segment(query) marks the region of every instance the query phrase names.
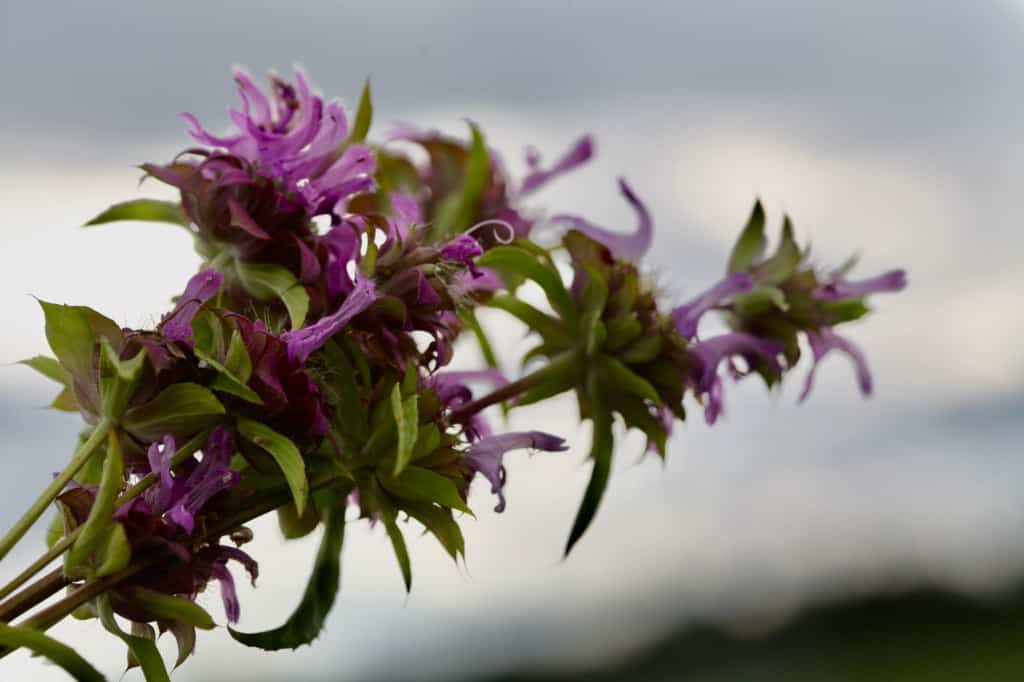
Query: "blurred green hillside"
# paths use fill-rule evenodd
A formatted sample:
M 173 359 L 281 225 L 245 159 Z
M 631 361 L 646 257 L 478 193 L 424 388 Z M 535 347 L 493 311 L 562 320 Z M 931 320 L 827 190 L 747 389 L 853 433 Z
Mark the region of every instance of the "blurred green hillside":
M 574 680 L 649 682 L 684 680 L 695 682 L 779 681 L 794 682 L 847 682 L 869 680 L 905 682 L 1024 681 L 1024 591 L 983 602 L 936 591 L 919 591 L 894 596 L 879 596 L 812 609 L 781 629 L 760 638 L 737 638 L 708 627 L 684 628 L 628 660 L 610 668 L 569 674 L 519 674 L 495 678 L 492 682 L 563 682 Z

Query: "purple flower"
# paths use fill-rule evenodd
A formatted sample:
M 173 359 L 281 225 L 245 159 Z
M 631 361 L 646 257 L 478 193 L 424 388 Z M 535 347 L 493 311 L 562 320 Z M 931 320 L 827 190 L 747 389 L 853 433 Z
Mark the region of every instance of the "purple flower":
M 897 292 L 905 288 L 907 283 L 906 270 L 898 269 L 887 272 L 875 277 L 862 280 L 851 281 L 837 277 L 815 289 L 814 294 L 815 298 L 822 301 L 832 301 L 850 298 L 856 298 L 875 293 L 892 292 Z
M 179 299 L 174 309 L 162 319 L 162 331 L 164 336 L 172 341 L 190 342 L 192 338 L 191 322 L 199 310 L 206 302 L 220 291 L 223 283 L 223 275 L 215 269 L 206 269 L 193 276 L 189 281 L 184 292 Z
M 799 402 L 803 402 L 809 395 L 812 389 L 816 370 L 824 357 L 834 350 L 838 350 L 847 354 L 854 364 L 857 374 L 859 387 L 864 396 L 870 395 L 872 388 L 872 378 L 863 352 L 850 340 L 835 333 L 831 328 L 826 326 L 816 332 L 808 331 L 807 336 L 813 357 L 813 364 L 806 378 L 803 390 L 799 398 Z
M 464 462 L 470 478 L 478 472 L 492 484 L 492 492 L 498 496 L 499 501 L 495 508 L 495 512 L 503 512 L 506 502 L 503 492 L 506 480 L 505 470 L 501 461 L 508 450 L 528 448 L 552 452 L 567 450 L 567 446 L 562 438 L 539 431 L 526 431 L 487 436 L 472 444 L 465 455 Z
M 333 336 L 342 330 L 351 320 L 370 306 L 377 298 L 375 287 L 372 281 L 358 275 L 355 287 L 348 295 L 343 303 L 335 313 L 322 318 L 310 326 L 287 332 L 281 338 L 287 343 L 289 359 L 294 362 L 304 363 L 310 354 L 320 348 Z
M 195 527 L 195 517 L 215 494 L 238 484 L 239 474 L 228 467 L 232 451 L 232 435 L 222 427 L 216 427 L 211 433 L 200 463 L 191 458 L 181 465 L 177 474 L 172 476 L 171 463 L 176 451 L 175 440 L 170 436 L 165 436 L 162 443 L 154 443 L 149 447 L 147 455 L 150 471 L 158 476 L 157 484 L 145 491 L 141 500 L 145 503 L 147 512 L 158 517 L 164 517 L 190 535 Z M 134 500 L 118 510 L 117 517 L 122 517 L 133 511 L 143 511 Z
M 589 135 L 585 135 L 578 140 L 569 151 L 550 168 L 546 170 L 540 169 L 540 157 L 538 152 L 533 149 L 528 150 L 527 161 L 531 171 L 523 180 L 520 190 L 520 195 L 525 195 L 538 189 L 556 177 L 572 170 L 586 162 L 593 156 L 594 146 L 593 138 Z
M 750 291 L 753 286 L 753 281 L 747 273 L 739 272 L 729 275 L 717 284 L 688 302 L 675 308 L 671 313 L 680 335 L 687 339 L 692 339 L 696 337 L 699 319 L 708 311 L 721 304 L 729 298 L 737 294 Z
M 637 261 L 644 256 L 650 247 L 653 234 L 653 225 L 651 217 L 646 207 L 633 192 L 624 179 L 620 178 L 619 185 L 621 193 L 637 212 L 639 225 L 633 234 L 623 234 L 593 224 L 580 216 L 565 214 L 553 216 L 550 220 L 555 223 L 565 223 L 571 228 L 579 231 L 610 249 L 614 255 L 624 260 Z
M 202 144 L 215 149 L 222 149 L 256 167 L 262 174 L 279 179 L 287 190 L 298 196 L 312 213 L 331 213 L 339 217 L 344 211 L 346 198 L 351 195 L 372 190 L 375 161 L 369 148 L 357 145 L 341 150 L 349 132 L 346 112 L 339 101 L 324 102 L 320 96 L 312 92 L 303 71 L 296 69 L 296 88 L 273 75 L 269 97 L 258 88 L 244 71 L 236 69 L 235 78 L 242 101 L 242 110 L 232 109 L 229 116 L 239 131 L 235 135 L 215 136 L 203 128 L 196 117 L 189 113 L 181 114 L 191 128 L 191 136 Z
M 704 402 L 705 418 L 708 424 L 714 424 L 724 410 L 724 387 L 719 371 L 720 365 L 736 356 L 742 357 L 751 367 L 760 362 L 766 363 L 773 371 L 779 372 L 782 368 L 777 357 L 783 352 L 783 345 L 777 341 L 768 340 L 743 332 L 733 332 L 714 337 L 710 339 L 690 344 L 687 349 L 691 363 L 690 380 L 692 391 Z
M 253 585 L 258 577 L 258 565 L 247 553 L 237 548 L 219 545 L 206 546 L 198 552 L 193 561 L 194 577 L 198 587 L 204 586 L 211 579 L 218 581 L 226 616 L 229 622 L 236 623 L 240 615 L 240 608 L 233 578 L 227 566 L 228 560 L 240 563 L 247 572 Z
M 447 371 L 439 372 L 430 377 L 427 384 L 436 394 L 445 410 L 451 411 L 472 400 L 473 395 L 467 383 L 476 382 L 489 384 L 492 389 L 500 388 L 510 382 L 498 369 Z M 491 434 L 491 428 L 482 415 L 478 413 L 469 417 L 462 425 L 467 438 L 472 441 Z

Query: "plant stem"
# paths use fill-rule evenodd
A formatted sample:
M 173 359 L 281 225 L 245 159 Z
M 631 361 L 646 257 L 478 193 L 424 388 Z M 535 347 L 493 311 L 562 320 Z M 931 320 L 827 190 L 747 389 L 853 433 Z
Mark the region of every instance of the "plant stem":
M 556 358 L 547 365 L 517 380 L 507 384 L 480 398 L 461 405 L 450 413 L 449 418 L 451 422 L 459 422 L 493 405 L 516 397 L 547 379 L 551 373 L 561 369 L 559 360 L 571 359 L 566 354 Z
M 63 573 L 63 568 L 58 567 L 26 589 L 0 605 L 0 620 L 7 623 L 51 596 L 69 583 Z
M 6 597 L 32 577 L 71 546 L 81 531 L 79 526 L 58 541 L 40 557 L 3 587 L 0 590 L 0 599 Z M 190 457 L 204 445 L 208 437 L 208 431 L 202 431 L 179 448 L 172 459 L 171 466 L 176 467 Z M 157 482 L 158 476 L 151 472 L 126 491 L 118 499 L 115 506 L 119 507 L 133 499 Z M 8 614 L 6 609 L 7 603 L 0 604 L 0 621 L 6 622 L 15 616 Z
M 55 478 L 31 507 L 15 524 L 0 541 L 0 561 L 4 558 L 35 522 L 46 509 L 55 497 L 60 494 L 64 487 L 86 462 L 106 437 L 111 425 L 109 421 L 104 418 L 96 427 L 85 443 L 78 449 L 65 469 Z

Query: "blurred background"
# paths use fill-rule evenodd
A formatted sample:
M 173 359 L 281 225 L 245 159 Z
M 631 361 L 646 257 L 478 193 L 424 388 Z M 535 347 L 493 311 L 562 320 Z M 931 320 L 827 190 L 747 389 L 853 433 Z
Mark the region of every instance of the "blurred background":
M 615 177 L 625 175 L 656 216 L 656 241 L 646 267 L 679 301 L 715 281 L 756 196 L 764 200 L 773 231 L 787 212 L 822 264 L 863 251 L 861 275 L 907 267 L 912 285 L 902 295 L 876 298 L 877 316 L 851 334 L 865 349 L 876 375 L 876 396 L 861 401 L 848 362 L 833 357 L 822 367 L 813 399 L 797 407 L 798 377 L 771 396 L 753 380 L 730 390 L 726 417 L 712 429 L 694 417 L 676 433 L 666 465 L 642 456 L 642 438 L 622 440 L 608 493 L 593 528 L 566 562 L 560 554 L 588 474 L 573 401 L 517 414 L 511 425 L 563 433 L 576 447 L 564 454 L 510 455 L 507 513 L 494 515 L 486 486 L 473 490 L 478 519 L 466 519 L 467 565 L 454 566 L 432 538 L 411 542 L 414 588 L 407 597 L 383 530 L 354 524 L 346 538 L 340 598 L 318 642 L 299 651 L 268 654 L 245 650 L 220 629 L 205 635 L 175 680 L 667 679 L 1020 679 L 1024 647 L 1024 463 L 1019 456 L 1024 427 L 1024 244 L 1019 207 L 1024 164 L 1024 3 L 1007 0 L 700 2 L 279 2 L 69 3 L 0 1 L 0 213 L 5 243 L 0 291 L 5 326 L 0 345 L 0 520 L 7 526 L 70 456 L 79 419 L 44 409 L 55 387 L 14 362 L 46 350 L 41 313 L 32 297 L 93 306 L 126 326 L 152 326 L 198 264 L 187 239 L 171 226 L 125 223 L 91 231 L 78 227 L 109 204 L 138 196 L 171 197 L 154 182 L 138 187 L 138 162 L 168 160 L 189 142 L 177 113 L 192 111 L 213 130 L 224 130 L 235 95 L 228 67 L 241 63 L 257 74 L 302 63 L 321 90 L 354 105 L 364 78 L 373 77 L 376 140 L 398 121 L 463 134 L 465 116 L 478 122 L 514 173 L 523 171 L 522 150 L 532 143 L 552 159 L 583 131 L 598 138 L 597 160 L 546 189 L 533 204 L 632 230 L 634 216 L 615 191 Z M 259 588 L 241 587 L 243 631 L 276 626 L 298 602 L 318 537 L 285 544 L 272 521 L 256 524 Z M 123 647 L 93 623 L 71 622 L 54 630 L 115 680 L 124 668 Z M 0 662 L 3 680 L 63 680 L 59 671 L 20 652 Z M 42 524 L 0 570 L 5 580 L 42 548 Z M 495 315 L 484 319 L 511 351 L 519 348 L 520 330 Z M 215 587 L 203 599 L 223 621 Z

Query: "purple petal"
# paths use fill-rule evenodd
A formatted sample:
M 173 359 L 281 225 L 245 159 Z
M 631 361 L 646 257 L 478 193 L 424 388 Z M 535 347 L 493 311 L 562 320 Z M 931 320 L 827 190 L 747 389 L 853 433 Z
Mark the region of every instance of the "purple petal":
M 223 283 L 223 275 L 215 269 L 207 269 L 198 273 L 190 279 L 184 292 L 175 307 L 162 321 L 162 331 L 165 337 L 171 340 L 187 342 L 191 340 L 192 336 L 191 323 L 194 317 L 203 304 L 218 293 Z
M 162 442 L 162 450 L 159 443 L 152 443 L 147 452 L 147 457 L 151 473 L 157 476 L 157 485 L 149 489 L 144 496 L 152 512 L 158 514 L 162 514 L 170 504 L 174 485 L 174 480 L 171 474 L 171 461 L 176 453 L 176 445 L 172 435 L 166 435 Z
M 691 375 L 690 379 L 694 393 L 705 402 L 705 418 L 708 424 L 713 424 L 722 413 L 724 408 L 724 387 L 719 371 L 720 364 L 728 362 L 735 356 L 743 357 L 751 366 L 759 361 L 764 361 L 775 371 L 782 371 L 778 358 L 785 348 L 781 343 L 741 332 L 732 332 L 703 341 L 692 343 L 688 346 L 689 355 L 691 362 Z
M 569 151 L 548 170 L 539 170 L 540 159 L 535 150 L 530 151 L 527 160 L 533 171 L 524 178 L 520 191 L 522 196 L 538 189 L 556 177 L 570 171 L 586 162 L 592 157 L 594 145 L 591 135 L 585 135 L 578 140 Z
M 220 588 L 226 617 L 230 623 L 237 623 L 240 616 L 240 607 L 233 578 L 228 568 L 224 564 L 216 563 L 211 567 L 211 576 L 218 581 Z
M 863 352 L 850 340 L 837 334 L 828 327 L 823 327 L 817 332 L 807 332 L 807 336 L 813 357 L 813 364 L 806 378 L 803 390 L 798 401 L 803 402 L 809 395 L 812 389 L 815 375 L 818 366 L 825 356 L 834 350 L 846 353 L 854 364 L 857 374 L 858 382 L 862 395 L 867 396 L 871 394 L 873 385 L 871 375 Z
M 571 229 L 575 229 L 606 246 L 616 256 L 625 260 L 638 261 L 649 250 L 653 235 L 653 225 L 649 212 L 624 180 L 620 178 L 619 183 L 621 193 L 637 212 L 638 218 L 638 227 L 632 235 L 613 231 L 596 225 L 579 216 L 565 214 L 553 216 L 550 222 L 567 224 Z
M 723 280 L 685 304 L 679 306 L 672 311 L 672 316 L 676 324 L 676 328 L 680 335 L 687 339 L 692 339 L 696 336 L 699 320 L 708 311 L 721 304 L 727 299 L 737 294 L 750 291 L 753 286 L 753 281 L 747 273 L 738 272 L 727 276 Z
M 528 448 L 552 452 L 563 451 L 568 449 L 563 439 L 553 435 L 538 431 L 527 431 L 488 436 L 474 443 L 465 454 L 464 462 L 470 474 L 480 473 L 492 484 L 492 492 L 498 496 L 499 501 L 495 508 L 495 512 L 503 512 L 506 502 L 503 492 L 505 477 L 502 461 L 504 454 L 509 450 Z
M 814 297 L 823 301 L 832 301 L 850 298 L 856 298 L 875 293 L 892 292 L 897 292 L 905 288 L 907 284 L 906 270 L 899 269 L 890 271 L 869 279 L 851 281 L 842 279 L 837 279 L 820 286 L 814 291 Z
M 333 336 L 340 331 L 355 317 L 371 305 L 377 298 L 374 283 L 358 274 L 355 288 L 349 293 L 341 307 L 333 314 L 322 318 L 312 325 L 304 328 L 290 331 L 282 335 L 287 344 L 289 358 L 293 361 L 304 363 L 310 354 L 320 348 Z
M 467 267 L 474 277 L 480 276 L 479 272 L 476 268 L 474 259 L 482 254 L 483 250 L 478 241 L 469 235 L 463 234 L 452 239 L 441 247 L 441 254 L 443 258 L 453 261 L 459 262 L 467 266 Z
M 248 212 L 243 206 L 233 199 L 229 198 L 227 202 L 230 214 L 230 225 L 240 228 L 250 235 L 258 239 L 265 240 L 271 239 L 270 235 L 258 225 Z

